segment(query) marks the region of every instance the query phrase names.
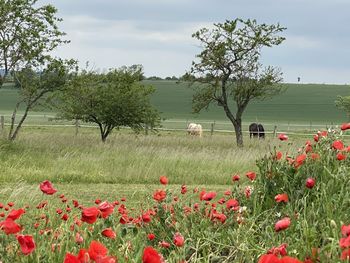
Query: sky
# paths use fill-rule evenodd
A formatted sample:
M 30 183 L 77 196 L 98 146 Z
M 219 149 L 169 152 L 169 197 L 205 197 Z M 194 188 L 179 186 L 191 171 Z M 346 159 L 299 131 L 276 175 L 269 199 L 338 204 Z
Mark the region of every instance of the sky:
M 66 39 L 72 40 L 70 44 L 60 47 L 55 51 L 55 55 L 65 58 L 76 58 L 83 66 L 88 60 L 91 67 L 101 70 L 118 67 L 123 65 L 142 64 L 146 76 L 180 76 L 190 70 L 191 64 L 195 57 L 201 50 L 200 43 L 190 36 L 202 27 L 209 27 L 214 24 L 238 18 L 249 19 L 256 19 L 258 23 L 277 24 L 287 28 L 282 34 L 286 39 L 281 45 L 262 49 L 262 65 L 269 65 L 281 68 L 285 83 L 296 83 L 299 76 L 302 83 L 314 83 L 341 84 L 350 83 L 350 0 L 344 0 L 39 0 L 38 5 L 53 4 L 58 10 L 57 16 L 63 18 L 63 22 L 59 23 L 59 28 L 67 33 Z

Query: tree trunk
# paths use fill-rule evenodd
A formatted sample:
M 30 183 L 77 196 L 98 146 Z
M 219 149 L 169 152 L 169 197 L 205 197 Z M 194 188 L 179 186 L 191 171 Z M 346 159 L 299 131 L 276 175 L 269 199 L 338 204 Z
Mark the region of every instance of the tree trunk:
M 15 118 L 11 119 L 11 125 L 12 129 L 9 134 L 9 139 L 10 141 L 14 141 L 16 138 L 18 134 L 20 129 L 21 129 L 22 125 L 26 118 L 28 114 L 28 112 L 30 108 L 30 106 L 27 106 L 27 107 L 24 114 L 20 120 L 20 121 L 15 129 L 15 130 L 12 134 L 12 131 L 14 126 L 14 122 Z M 13 124 L 12 122 L 13 120 Z
M 243 147 L 243 142 L 242 125 L 240 118 L 239 120 L 235 120 L 237 121 L 233 123 L 234 129 L 235 129 L 236 139 L 237 146 L 241 148 Z

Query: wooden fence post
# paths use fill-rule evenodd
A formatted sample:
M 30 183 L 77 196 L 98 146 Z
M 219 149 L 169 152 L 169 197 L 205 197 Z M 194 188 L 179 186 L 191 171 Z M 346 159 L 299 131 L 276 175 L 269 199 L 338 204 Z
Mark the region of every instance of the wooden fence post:
M 1 132 L 4 133 L 4 116 L 1 116 L 0 120 L 1 124 Z
M 79 135 L 78 134 L 79 126 L 79 121 L 77 118 L 75 121 L 75 136 Z
M 215 120 L 212 124 L 211 122 L 211 130 L 210 133 L 211 131 L 211 136 L 212 136 L 214 132 L 215 122 Z
M 274 139 L 277 135 L 277 127 L 275 124 L 273 132 Z
M 145 126 L 145 135 L 148 135 L 148 132 L 149 128 L 147 124 Z

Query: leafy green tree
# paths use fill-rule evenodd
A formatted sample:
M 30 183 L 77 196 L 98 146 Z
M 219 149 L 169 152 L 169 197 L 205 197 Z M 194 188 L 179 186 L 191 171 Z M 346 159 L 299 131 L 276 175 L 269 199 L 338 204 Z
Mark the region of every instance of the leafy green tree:
M 336 107 L 342 110 L 346 113 L 348 120 L 350 120 L 350 96 L 337 96 L 337 100 L 336 98 L 335 103 Z
M 160 119 L 157 110 L 153 108 L 150 102 L 150 96 L 154 91 L 153 87 L 143 85 L 141 81 L 143 79 L 142 66 L 138 65 L 128 67 L 124 67 L 117 69 L 112 69 L 105 73 L 89 72 L 85 70 L 78 74 L 63 93 L 58 93 L 58 102 L 56 102 L 56 106 L 60 111 L 63 118 L 80 120 L 87 122 L 95 123 L 99 126 L 102 141 L 105 142 L 108 136 L 114 128 L 119 128 L 123 126 L 131 127 L 135 131 L 143 130 L 145 126 L 154 127 L 159 123 Z
M 254 20 L 250 20 L 234 19 L 236 20 L 215 24 L 212 29 L 203 28 L 191 35 L 202 43 L 202 51 L 195 57 L 199 60 L 192 62 L 191 70 L 185 76 L 195 90 L 193 98 L 193 108 L 194 112 L 199 112 L 203 109 L 208 108 L 210 104 L 214 103 L 223 108 L 224 112 L 235 128 L 237 146 L 243 147 L 242 124 L 242 115 L 249 102 L 254 99 L 263 99 L 272 96 L 281 92 L 281 86 L 275 85 L 283 80 L 282 79 L 280 70 L 271 66 L 264 68 L 259 61 L 262 48 L 280 44 L 286 39 L 277 34 L 286 30 L 278 24 L 274 25 L 259 24 Z
M 70 60 L 53 59 L 46 65 L 44 69 L 37 71 L 37 69 L 30 66 L 25 67 L 20 70 L 13 73 L 17 88 L 18 86 L 20 99 L 16 104 L 11 119 L 11 124 L 8 136 L 8 139 L 12 141 L 15 140 L 27 116 L 29 111 L 44 102 L 53 92 L 62 91 L 66 85 L 75 73 L 76 69 L 76 61 Z M 20 118 L 18 123 L 16 124 L 17 111 L 21 105 L 24 105 L 24 113 Z
M 36 66 L 44 64 L 47 60 L 50 51 L 54 50 L 58 45 L 69 42 L 61 38 L 66 34 L 58 29 L 57 24 L 61 19 L 55 16 L 57 9 L 51 5 L 37 6 L 37 0 L 0 0 L 0 69 L 4 70 L 4 74 L 0 78 L 0 87 L 8 75 L 15 71 L 27 66 L 27 65 Z

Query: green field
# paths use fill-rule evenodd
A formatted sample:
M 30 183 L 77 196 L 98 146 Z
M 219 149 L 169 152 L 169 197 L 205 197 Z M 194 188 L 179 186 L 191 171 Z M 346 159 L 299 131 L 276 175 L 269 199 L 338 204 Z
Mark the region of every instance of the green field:
M 284 84 L 285 93 L 271 99 L 260 101 L 254 101 L 249 105 L 244 115 L 244 130 L 247 130 L 247 125 L 252 122 L 258 121 L 264 124 L 267 130 L 272 130 L 275 124 L 281 130 L 293 130 L 297 129 L 306 130 L 316 130 L 323 127 L 338 124 L 346 121 L 346 115 L 335 107 L 334 101 L 338 95 L 350 95 L 350 86 L 340 85 L 306 84 Z M 191 102 L 193 91 L 187 87 L 185 83 L 178 84 L 174 81 L 145 81 L 146 84 L 152 85 L 157 89 L 152 98 L 152 102 L 162 114 L 162 118 L 164 118 L 163 127 L 168 128 L 182 128 L 186 127 L 186 122 L 195 121 L 200 122 L 205 129 L 209 129 L 212 122 L 216 122 L 215 129 L 224 130 L 232 130 L 232 126 L 228 121 L 223 112 L 222 108 L 213 105 L 208 111 L 205 110 L 199 114 L 192 114 L 191 106 Z M 8 120 L 17 99 L 17 94 L 15 90 L 3 87 L 0 91 L 0 114 L 5 115 Z M 45 123 L 54 112 L 40 108 L 32 112 L 27 123 Z M 42 115 L 45 115 L 44 120 Z

